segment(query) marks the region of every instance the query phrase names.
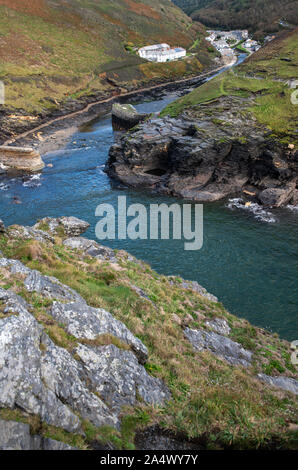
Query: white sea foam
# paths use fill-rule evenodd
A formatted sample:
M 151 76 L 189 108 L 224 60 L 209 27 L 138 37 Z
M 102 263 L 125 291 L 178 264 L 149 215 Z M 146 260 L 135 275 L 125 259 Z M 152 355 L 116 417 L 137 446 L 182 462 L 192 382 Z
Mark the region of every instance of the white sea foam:
M 229 200 L 227 207 L 232 210 L 237 209 L 246 210 L 244 211 L 250 212 L 253 214 L 256 219 L 262 222 L 273 223 L 277 222 L 277 220 L 271 212 L 264 210 L 262 206 L 256 203 L 245 203 L 245 201 L 241 198 L 234 198 Z

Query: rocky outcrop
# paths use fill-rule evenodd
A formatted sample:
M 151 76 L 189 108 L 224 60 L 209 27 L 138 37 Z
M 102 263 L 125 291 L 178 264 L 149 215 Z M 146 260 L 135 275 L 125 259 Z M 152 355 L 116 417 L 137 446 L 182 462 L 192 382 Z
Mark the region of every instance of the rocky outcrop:
M 70 432 L 81 432 L 81 419 L 88 419 L 96 426 L 108 425 L 115 427 L 120 427 L 119 415 L 123 405 L 136 404 L 139 395 L 145 403 L 162 404 L 171 397 L 167 389 L 160 380 L 150 376 L 142 365 L 148 357 L 148 352 L 144 344 L 129 331 L 126 326 L 104 310 L 89 307 L 79 294 L 53 277 L 45 276 L 23 265 L 20 261 L 0 258 L 0 270 L 18 278 L 28 292 L 33 292 L 53 301 L 48 310 L 48 315 L 65 328 L 78 341 L 74 343 L 73 351 L 69 351 L 55 344 L 32 313 L 32 307 L 12 291 L 0 288 L 0 298 L 3 314 L 0 318 L 0 408 L 21 409 L 28 413 L 40 416 L 42 421 Z M 80 344 L 80 340 L 94 340 L 107 333 L 118 340 L 117 345 L 126 344 L 128 348 L 123 350 L 113 345 L 99 346 Z M 36 440 L 28 440 L 24 432 L 24 441 L 19 441 L 18 446 L 37 448 Z M 0 440 L 0 446 L 5 447 L 17 446 L 8 440 Z
M 0 218 L 0 233 L 5 233 L 5 226 L 2 220 Z
M 28 171 L 38 171 L 44 168 L 44 163 L 39 153 L 35 150 L 31 148 L 26 148 L 6 146 L 0 146 L 0 163 L 5 166 L 6 170 L 11 169 L 23 170 Z
M 71 216 L 72 217 L 49 218 L 45 218 L 39 221 L 33 228 L 35 229 L 39 229 L 42 227 L 47 227 L 52 234 L 59 233 L 59 228 L 62 228 L 65 234 L 71 237 L 76 237 L 80 235 L 85 232 L 91 225 L 87 222 Z
M 87 306 L 85 302 L 82 300 L 77 302 L 72 302 L 68 304 L 54 301 L 49 313 L 58 323 L 62 323 L 70 334 L 79 339 L 96 340 L 100 335 L 109 334 L 114 336 L 125 343 L 130 346 L 135 353 L 141 363 L 145 363 L 148 357 L 148 353 L 147 349 L 140 340 L 135 337 L 125 326 L 124 324 L 117 320 L 108 312 L 103 309 L 98 309 Z
M 0 450 L 72 450 L 76 449 L 62 442 L 48 438 L 44 438 L 38 435 L 31 435 L 30 431 L 30 427 L 28 424 L 17 422 L 0 420 Z
M 247 108 L 253 103 L 249 98 L 223 97 L 207 105 L 197 105 L 195 109 L 186 111 L 178 118 L 154 118 L 140 125 L 134 130 L 122 137 L 111 147 L 106 170 L 109 175 L 130 186 L 146 188 L 197 202 L 211 202 L 233 195 L 241 195 L 248 200 L 255 200 L 274 207 L 290 203 L 294 201 L 298 170 L 298 153 L 293 146 L 286 147 L 271 138 L 268 132 L 252 118 L 248 118 Z
M 232 365 L 241 365 L 247 368 L 250 364 L 252 359 L 252 352 L 246 350 L 238 343 L 222 335 L 213 332 L 209 332 L 201 330 L 194 330 L 186 327 L 185 331 L 185 335 L 196 350 L 200 351 L 207 350 L 224 359 Z
M 223 418 L 208 416 L 208 427 L 222 425 L 226 428 L 228 420 L 233 420 L 234 414 L 226 404 L 243 398 L 245 414 L 249 404 L 253 410 L 250 419 L 269 417 L 270 433 L 273 404 L 266 408 L 265 400 L 275 394 L 278 413 L 276 430 L 280 433 L 280 417 L 287 419 L 296 412 L 294 401 L 297 394 L 297 378 L 288 358 L 291 353 L 290 344 L 230 314 L 198 283 L 171 276 L 159 276 L 144 263 L 122 251 L 117 252 L 86 238 L 75 236 L 88 227 L 87 223 L 74 218 L 47 219 L 31 227 L 11 226 L 1 234 L 1 247 L 6 256 L 0 252 L 0 449 L 65 450 L 76 448 L 106 449 L 123 448 L 127 441 L 126 424 L 134 426 L 128 446 L 149 450 L 187 450 L 205 447 L 206 437 L 199 427 L 193 441 L 189 441 L 183 427 L 189 419 L 191 428 L 195 429 L 192 416 L 205 419 L 209 409 L 205 401 L 213 408 L 212 396 L 216 396 L 216 405 L 220 406 Z M 40 250 L 37 257 L 24 263 L 10 256 L 20 256 L 22 247 Z M 42 265 L 41 271 L 61 276 L 58 267 L 62 266 L 61 280 L 31 268 L 37 266 Z M 73 272 L 75 281 L 66 286 L 64 279 Z M 287 407 L 280 409 L 279 398 L 287 397 Z M 277 375 L 272 377 L 262 373 L 273 369 Z
M 276 387 L 290 392 L 296 395 L 298 395 L 298 381 L 293 378 L 280 376 L 273 377 L 265 374 L 258 374 L 258 378 L 262 381 L 274 387 Z
M 145 114 L 138 113 L 134 106 L 129 104 L 125 104 L 115 103 L 112 107 L 112 122 L 114 130 L 127 130 L 132 128 L 141 122 L 144 121 L 147 115 Z

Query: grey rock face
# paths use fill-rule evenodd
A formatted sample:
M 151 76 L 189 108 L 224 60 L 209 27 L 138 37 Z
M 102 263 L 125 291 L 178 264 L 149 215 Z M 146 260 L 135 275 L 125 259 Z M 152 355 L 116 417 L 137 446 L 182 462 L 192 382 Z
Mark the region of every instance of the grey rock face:
M 170 393 L 162 381 L 149 375 L 143 366 L 139 364 L 137 359 L 132 352 L 120 349 L 113 345 L 98 347 L 91 347 L 83 345 L 79 345 L 76 349 L 76 353 L 80 356 L 85 371 L 94 388 L 103 399 L 114 411 L 119 412 L 124 405 L 134 405 L 137 400 L 136 394 L 138 393 L 146 403 L 163 405 L 165 401 L 170 398 Z
M 184 334 L 197 351 L 201 351 L 206 349 L 233 365 L 241 365 L 247 368 L 250 364 L 252 359 L 252 352 L 246 350 L 239 344 L 226 337 L 213 332 L 207 332 L 203 330 L 196 330 L 185 328 Z
M 215 320 L 207 321 L 206 320 L 206 325 L 210 327 L 212 330 L 221 335 L 228 336 L 230 333 L 231 329 L 228 324 L 226 320 L 221 318 L 216 318 Z
M 64 246 L 82 251 L 86 254 L 95 258 L 102 260 L 107 260 L 115 263 L 118 261 L 115 254 L 114 250 L 99 244 L 95 241 L 91 240 L 81 237 L 73 237 L 67 239 L 63 241 Z
M 295 190 L 295 182 L 294 184 L 290 184 L 283 188 L 269 188 L 264 190 L 259 194 L 259 198 L 262 203 L 267 206 L 274 207 L 279 207 L 285 205 L 293 198 Z
M 201 202 L 217 201 L 230 195 L 241 194 L 251 185 L 257 200 L 258 193 L 269 188 L 278 188 L 282 190 L 297 177 L 297 150 L 291 151 L 281 144 L 272 141 L 253 117 L 243 111 L 250 107 L 255 101 L 251 98 L 230 97 L 224 96 L 208 104 L 208 114 L 206 110 L 206 103 L 187 109 L 178 117 L 151 118 L 120 138 L 110 149 L 106 170 L 109 175 L 132 187 L 147 187 L 158 192 Z M 294 196 L 293 190 L 291 194 L 282 195 L 276 193 L 278 205 L 290 202 Z
M 24 287 L 30 292 L 37 292 L 46 297 L 52 299 L 60 299 L 64 301 L 79 301 L 83 303 L 84 301 L 80 295 L 75 291 L 67 286 L 63 285 L 59 280 L 54 277 L 46 276 L 35 270 L 31 270 L 19 261 L 5 258 L 0 258 L 0 267 L 5 267 L 13 274 L 20 274 L 24 276 Z
M 0 218 L 0 233 L 5 233 L 5 226 L 2 220 Z
M 97 426 L 109 425 L 115 427 L 119 427 L 119 419 L 110 410 L 103 401 L 96 396 L 93 392 L 89 390 L 85 382 L 81 366 L 72 356 L 69 352 L 54 345 L 47 336 L 42 339 L 46 349 L 43 355 L 41 365 L 41 373 L 43 380 L 51 391 L 64 403 L 66 403 L 82 417 L 89 420 Z M 52 415 L 47 418 L 52 420 Z M 51 412 L 54 414 L 55 410 Z
M 0 420 L 0 450 L 74 450 L 76 449 L 62 442 L 47 438 L 44 439 L 39 436 L 32 436 L 30 433 L 30 428 L 28 424 L 11 421 Z
M 48 438 L 42 440 L 42 450 L 52 450 L 56 451 L 61 450 L 77 450 L 77 449 L 62 442 L 58 441 Z
M 94 308 L 87 306 L 85 302 L 79 302 L 64 304 L 58 302 L 54 302 L 49 312 L 57 322 L 64 324 L 68 332 L 76 338 L 94 340 L 100 335 L 105 334 L 110 334 L 121 340 L 130 346 L 133 350 L 142 364 L 147 360 L 148 352 L 144 344 L 130 332 L 126 326 L 121 322 L 117 320 L 108 312 L 103 309 Z
M 190 289 L 196 292 L 209 300 L 214 302 L 218 302 L 218 299 L 212 294 L 208 292 L 207 291 L 207 290 L 195 281 L 183 281 L 181 285 L 184 289 Z
M 274 377 L 263 374 L 258 374 L 258 376 L 257 376 L 261 381 L 266 383 L 270 385 L 290 392 L 296 395 L 298 395 L 298 381 L 292 378 L 279 376 Z
M 39 414 L 43 420 L 50 424 L 59 426 L 69 431 L 77 431 L 80 427 L 79 418 L 58 398 L 59 390 L 50 389 L 43 376 L 42 371 L 43 356 L 40 347 L 43 329 L 29 312 L 28 307 L 24 300 L 9 291 L 0 288 L 0 299 L 7 303 L 9 309 L 19 315 L 12 315 L 0 321 L 0 407 L 6 407 L 11 408 L 18 407 L 30 413 Z M 50 342 L 50 348 L 57 348 L 54 344 Z M 64 367 L 68 367 L 67 362 Z
M 83 233 L 89 228 L 90 224 L 75 217 L 62 217 L 60 218 L 45 218 L 41 220 L 36 224 L 34 225 L 33 229 L 38 229 L 44 224 L 48 225 L 50 232 L 54 234 L 58 232 L 59 226 L 63 226 L 65 233 L 69 236 L 79 236 Z

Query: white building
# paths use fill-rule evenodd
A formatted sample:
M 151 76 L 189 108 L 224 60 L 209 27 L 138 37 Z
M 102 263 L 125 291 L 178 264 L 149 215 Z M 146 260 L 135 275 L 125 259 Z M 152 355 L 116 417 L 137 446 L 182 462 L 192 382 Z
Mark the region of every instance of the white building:
M 180 47 L 172 48 L 167 44 L 163 43 L 163 44 L 152 45 L 141 48 L 138 52 L 139 56 L 147 60 L 155 62 L 165 62 L 175 60 L 186 56 L 186 50 Z

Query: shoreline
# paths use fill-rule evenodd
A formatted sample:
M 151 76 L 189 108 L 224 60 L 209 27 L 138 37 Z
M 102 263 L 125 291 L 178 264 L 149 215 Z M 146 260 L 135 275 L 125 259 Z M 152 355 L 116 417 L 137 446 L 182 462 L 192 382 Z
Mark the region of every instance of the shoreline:
M 70 136 L 77 131 L 79 127 L 110 112 L 112 106 L 115 102 L 125 100 L 129 97 L 142 99 L 147 96 L 154 98 L 154 92 L 169 92 L 179 90 L 181 85 L 193 85 L 200 86 L 199 82 L 220 71 L 233 66 L 236 62 L 235 58 L 229 64 L 225 64 L 212 70 L 199 75 L 174 81 L 162 83 L 133 90 L 128 92 L 110 96 L 107 98 L 88 103 L 84 108 L 55 118 L 50 118 L 41 124 L 2 142 L 1 146 L 14 146 L 16 143 L 19 146 L 26 146 L 30 145 L 42 154 L 55 150 L 65 144 Z

